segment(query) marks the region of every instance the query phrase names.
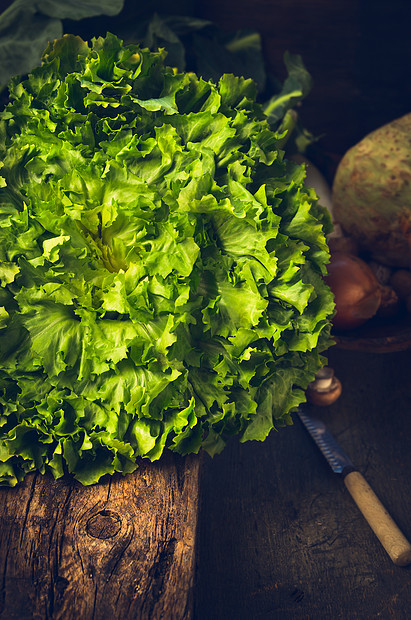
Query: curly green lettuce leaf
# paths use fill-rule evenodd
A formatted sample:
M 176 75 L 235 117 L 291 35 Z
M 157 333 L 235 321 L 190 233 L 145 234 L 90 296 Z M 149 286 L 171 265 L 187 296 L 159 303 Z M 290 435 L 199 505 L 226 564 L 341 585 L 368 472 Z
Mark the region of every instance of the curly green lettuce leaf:
M 30 471 L 50 471 L 57 478 L 69 472 L 85 485 L 95 483 L 105 474 L 133 472 L 142 458 L 157 460 L 166 448 L 184 455 L 205 448 L 211 455 L 220 451 L 233 434 L 243 440 L 263 440 L 271 430 L 289 422 L 291 410 L 304 400 L 304 390 L 325 361 L 321 354 L 329 345 L 333 298 L 322 278 L 329 258 L 325 235 L 331 223 L 304 182 L 304 168 L 287 161 L 257 99 L 253 81 L 227 74 L 216 83 L 165 66 L 163 52 L 151 52 L 136 45 L 125 45 L 111 33 L 87 44 L 76 36 L 66 36 L 46 48 L 42 64 L 24 80 L 12 80 L 10 102 L 0 116 L 0 152 L 3 182 L 0 195 L 0 484 L 15 485 Z

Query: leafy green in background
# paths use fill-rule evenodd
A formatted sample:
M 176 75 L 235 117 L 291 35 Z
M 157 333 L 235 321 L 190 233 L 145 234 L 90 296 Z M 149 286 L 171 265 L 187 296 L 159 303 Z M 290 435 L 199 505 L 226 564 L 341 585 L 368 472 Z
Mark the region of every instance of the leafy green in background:
M 290 411 L 305 399 L 304 390 L 324 361 L 320 352 L 328 347 L 333 299 L 322 278 L 329 255 L 325 236 L 331 221 L 317 204 L 314 192 L 304 186 L 304 168 L 283 158 L 281 133 L 273 132 L 257 99 L 254 81 L 228 74 L 215 83 L 165 66 L 165 51 L 149 52 L 135 44 L 124 46 L 115 35 L 94 39 L 90 46 L 79 37 L 68 35 L 46 48 L 42 64 L 25 79 L 15 78 L 10 82 L 10 100 L 0 118 L 0 483 L 14 486 L 30 470 L 51 471 L 56 478 L 68 471 L 84 484 L 96 483 L 103 474 L 134 471 L 140 458 L 158 459 L 165 448 L 184 454 L 204 448 L 215 455 L 233 434 L 244 440 L 263 440 L 273 428 L 290 422 Z
M 274 76 L 267 74 L 259 33 L 251 30 L 244 30 L 226 33 L 209 21 L 195 17 L 195 3 L 187 2 L 179 4 L 179 10 L 186 8 L 187 14 L 174 15 L 170 10 L 169 3 L 159 1 L 143 4 L 121 0 L 90 0 L 83 2 L 76 0 L 15 0 L 0 17 L 0 87 L 4 88 L 12 76 L 26 74 L 39 64 L 42 52 L 49 42 L 65 33 L 77 34 L 87 41 L 95 36 L 104 36 L 108 30 L 117 34 L 127 44 L 138 43 L 154 51 L 164 48 L 167 52 L 167 64 L 181 71 L 192 71 L 207 80 L 218 81 L 221 76 L 226 73 L 253 79 L 257 86 L 259 97 L 273 129 L 279 129 L 287 134 L 283 141 L 283 148 L 287 144 L 287 151 L 303 151 L 315 139 L 301 124 L 295 109 L 308 94 L 313 84 L 300 56 L 286 52 L 284 60 L 288 75 L 283 84 Z
M 62 20 L 68 19 L 77 21 L 103 14 L 113 16 L 119 13 L 123 7 L 125 0 L 15 0 L 10 5 L 0 16 L 0 87 L 4 87 L 12 76 L 23 74 L 27 73 L 39 64 L 44 50 L 49 42 L 63 35 L 63 25 Z

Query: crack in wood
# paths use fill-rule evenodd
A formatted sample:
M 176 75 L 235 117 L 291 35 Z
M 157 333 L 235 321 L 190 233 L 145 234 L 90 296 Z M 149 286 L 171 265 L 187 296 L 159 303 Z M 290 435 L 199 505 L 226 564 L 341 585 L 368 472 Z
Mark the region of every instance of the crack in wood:
M 4 610 L 5 606 L 6 588 L 6 578 L 7 572 L 8 558 L 10 551 L 10 546 L 8 543 L 6 546 L 5 544 L 6 551 L 4 559 L 3 567 L 2 584 L 0 592 L 0 614 L 2 614 Z
M 290 595 L 293 600 L 298 603 L 301 603 L 304 598 L 304 591 L 298 588 L 295 588 L 291 593 Z
M 25 512 L 24 519 L 21 530 L 20 539 L 20 547 L 22 544 L 22 540 L 26 530 L 26 528 L 28 517 L 30 510 L 31 503 L 33 499 L 35 491 L 35 487 L 38 473 L 37 475 L 37 473 L 33 475 L 33 476 L 29 497 L 27 501 Z
M 98 589 L 98 584 L 96 584 L 94 592 L 93 608 L 92 611 L 91 620 L 93 620 L 96 616 L 96 608 Z
M 176 538 L 172 538 L 169 540 L 159 542 L 156 557 L 158 558 L 149 571 L 149 587 L 151 595 L 147 600 L 143 612 L 147 617 L 152 619 L 157 602 L 161 598 L 167 574 L 169 572 L 173 559 L 177 542 Z
M 107 568 L 107 572 L 109 571 L 108 577 L 107 577 L 106 581 L 109 581 L 112 577 L 118 565 L 123 558 L 127 549 L 130 545 L 132 541 L 133 535 L 133 529 L 128 540 L 126 544 L 122 550 L 120 554 L 119 552 L 111 570 L 108 564 Z
M 106 503 L 108 503 L 110 496 L 111 489 L 112 483 L 112 479 L 110 478 L 108 482 L 108 486 L 107 493 Z
M 51 620 L 53 619 L 55 604 L 54 589 L 53 584 L 53 580 L 52 577 L 48 588 L 49 592 L 48 603 L 46 606 L 46 620 Z

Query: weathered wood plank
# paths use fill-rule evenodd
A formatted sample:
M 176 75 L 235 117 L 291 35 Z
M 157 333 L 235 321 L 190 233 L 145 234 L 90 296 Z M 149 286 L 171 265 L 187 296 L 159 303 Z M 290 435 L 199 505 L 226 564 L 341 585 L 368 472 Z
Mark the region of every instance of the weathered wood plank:
M 90 487 L 83 487 L 70 479 L 55 481 L 50 476 L 30 475 L 17 489 L 0 488 L 0 575 L 0 619 L 27 618 L 100 620 L 118 618 L 179 620 L 191 617 L 198 499 L 199 456 L 183 458 L 168 452 L 158 463 L 145 463 L 133 474 L 123 477 L 113 477 Z

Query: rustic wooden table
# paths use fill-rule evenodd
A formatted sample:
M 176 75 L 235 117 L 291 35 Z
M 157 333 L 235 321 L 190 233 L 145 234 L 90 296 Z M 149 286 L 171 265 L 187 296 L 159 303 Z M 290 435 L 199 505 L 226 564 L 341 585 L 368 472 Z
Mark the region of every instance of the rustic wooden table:
M 232 444 L 215 460 L 205 459 L 203 467 L 198 554 L 197 587 L 195 593 L 195 620 L 276 620 L 393 618 L 397 620 L 409 618 L 411 614 L 411 567 L 401 568 L 394 566 L 352 500 L 340 478 L 334 474 L 300 423 L 296 420 L 295 425 L 271 434 L 265 443 Z M 406 536 L 411 540 L 411 351 L 381 354 L 330 349 L 329 360 L 343 384 L 343 395 L 329 408 L 316 408 L 315 413 L 323 419 L 371 485 Z

